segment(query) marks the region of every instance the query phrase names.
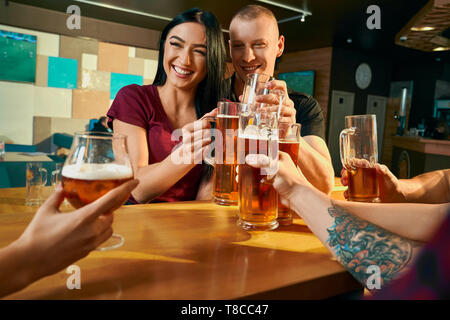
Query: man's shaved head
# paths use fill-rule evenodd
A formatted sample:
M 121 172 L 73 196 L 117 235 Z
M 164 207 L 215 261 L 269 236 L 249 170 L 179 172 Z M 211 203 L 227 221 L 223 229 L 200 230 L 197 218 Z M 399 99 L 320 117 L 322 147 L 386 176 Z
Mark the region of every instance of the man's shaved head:
M 236 92 L 242 92 L 245 81 L 249 73 L 263 73 L 272 76 L 274 72 L 276 59 L 282 55 L 284 48 L 284 37 L 279 35 L 279 30 L 277 21 L 272 11 L 264 7 L 257 5 L 247 5 L 236 12 L 232 19 L 229 27 L 230 35 L 229 46 L 230 44 L 230 54 L 236 74 L 235 89 Z
M 258 18 L 262 16 L 265 16 L 269 18 L 273 21 L 277 31 L 277 36 L 279 35 L 278 24 L 277 20 L 273 12 L 267 8 L 259 5 L 247 5 L 238 10 L 233 16 L 231 20 L 231 22 L 236 18 L 244 20 L 253 20 Z

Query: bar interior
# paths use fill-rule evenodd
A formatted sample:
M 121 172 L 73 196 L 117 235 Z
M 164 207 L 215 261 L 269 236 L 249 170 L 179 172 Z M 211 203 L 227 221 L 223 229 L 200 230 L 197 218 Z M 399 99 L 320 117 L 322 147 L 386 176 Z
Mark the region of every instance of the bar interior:
M 104 300 L 190 300 L 449 299 L 450 198 L 450 0 L 284 0 L 230 1 L 158 0 L 153 1 L 109 0 L 11 0 L 0 2 L 0 298 L 8 300 Z

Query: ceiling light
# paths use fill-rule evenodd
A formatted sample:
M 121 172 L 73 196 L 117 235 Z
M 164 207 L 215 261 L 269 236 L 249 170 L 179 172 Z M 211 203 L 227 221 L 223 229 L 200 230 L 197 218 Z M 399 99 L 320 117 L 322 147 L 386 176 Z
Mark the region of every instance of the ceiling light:
M 450 50 L 450 47 L 437 47 L 432 50 L 434 51 L 445 51 Z
M 416 27 L 411 27 L 411 30 L 414 31 L 431 31 L 435 29 L 435 27 L 425 26 L 420 26 Z
M 305 22 L 305 15 L 302 15 L 301 20 L 301 22 Z

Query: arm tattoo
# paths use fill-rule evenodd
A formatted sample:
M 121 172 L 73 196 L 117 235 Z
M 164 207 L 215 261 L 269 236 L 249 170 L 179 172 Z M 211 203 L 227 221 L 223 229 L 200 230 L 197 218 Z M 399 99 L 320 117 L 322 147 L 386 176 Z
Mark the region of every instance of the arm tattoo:
M 350 214 L 340 207 L 333 203 L 333 207 L 328 208 L 329 215 L 334 218 L 334 225 L 327 229 L 329 236 L 327 242 L 330 247 L 334 249 L 339 260 L 348 271 L 359 281 L 365 286 L 367 282 L 367 278 L 372 274 L 366 272 L 367 268 L 372 265 L 376 265 L 380 268 L 381 278 L 381 285 L 386 284 L 396 276 L 409 262 L 412 256 L 414 242 L 389 232 L 377 226 Z

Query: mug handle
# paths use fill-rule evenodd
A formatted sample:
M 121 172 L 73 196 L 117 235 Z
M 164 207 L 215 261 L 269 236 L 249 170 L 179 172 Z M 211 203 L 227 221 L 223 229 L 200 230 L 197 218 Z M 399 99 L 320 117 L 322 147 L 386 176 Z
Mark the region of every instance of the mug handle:
M 47 170 L 44 168 L 40 168 L 39 170 L 41 174 L 41 181 L 43 181 L 41 185 L 44 186 L 46 185 L 47 181 Z M 45 172 L 45 174 L 42 173 Z
M 203 153 L 203 161 L 207 164 L 214 167 L 215 163 L 215 159 L 208 150 L 210 151 L 215 150 L 215 144 L 217 137 L 217 130 L 212 128 L 209 130 L 213 130 L 214 136 L 213 134 L 214 140 L 213 138 L 210 144 L 209 144 Z M 216 117 L 209 116 L 205 116 L 200 119 L 202 120 L 207 120 L 211 123 L 216 123 L 217 120 Z
M 343 166 L 345 169 L 350 171 L 354 169 L 349 164 L 348 158 L 347 151 L 349 148 L 349 135 L 354 135 L 355 133 L 355 128 L 351 127 L 353 128 L 347 128 L 342 130 L 340 134 L 340 154 L 341 162 Z

